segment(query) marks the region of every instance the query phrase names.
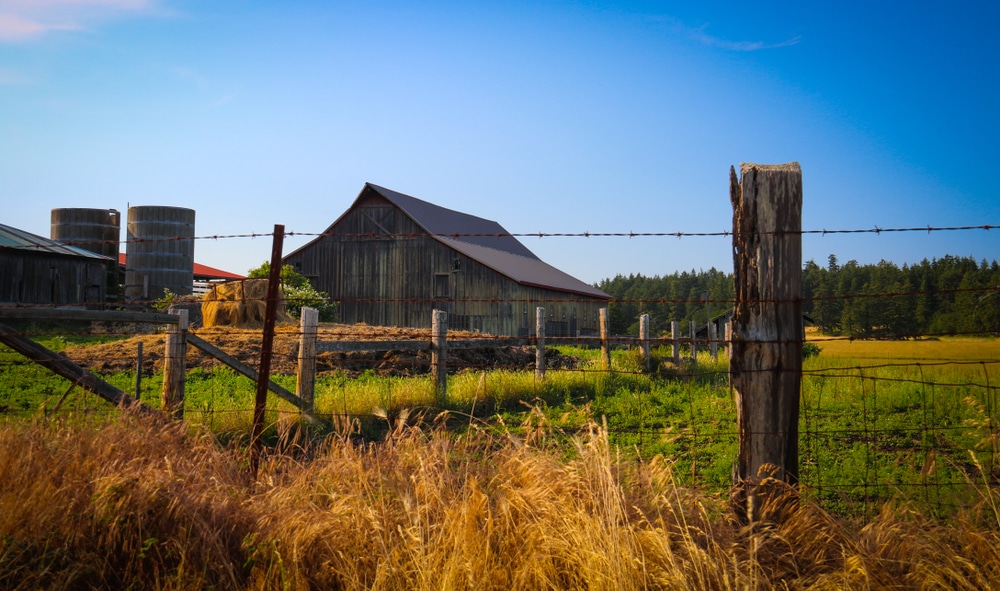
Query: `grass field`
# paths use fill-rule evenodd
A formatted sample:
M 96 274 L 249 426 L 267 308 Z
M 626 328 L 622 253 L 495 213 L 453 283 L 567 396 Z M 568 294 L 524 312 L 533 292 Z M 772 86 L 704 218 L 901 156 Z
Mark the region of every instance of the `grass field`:
M 891 360 L 918 363 L 925 363 L 951 361 L 1000 361 L 1000 340 L 993 338 L 974 338 L 944 337 L 931 340 L 853 340 L 844 338 L 824 337 L 811 333 L 806 337 L 821 348 L 823 357 L 878 360 Z
M 468 371 L 449 377 L 449 407 L 437 409 L 430 379 L 329 375 L 317 384 L 317 410 L 326 427 L 307 427 L 291 406 L 271 399 L 267 416 L 268 453 L 257 481 L 247 480 L 245 445 L 255 387 L 229 370 L 191 370 L 187 382 L 185 424 L 118 416 L 102 401 L 0 350 L 0 440 L 0 588 L 313 589 L 538 589 L 795 589 L 986 588 L 1000 577 L 1000 482 L 995 364 L 997 340 L 904 342 L 816 341 L 823 351 L 804 363 L 801 428 L 802 500 L 794 493 L 772 507 L 767 526 L 748 530 L 736 521 L 725 500 L 736 443 L 725 359 L 673 367 L 666 351 L 654 351 L 659 371 L 646 375 L 637 352 L 615 351 L 612 374 L 599 370 L 594 350 L 564 350 L 585 360 L 576 371 L 549 371 L 544 381 L 525 371 Z M 144 376 L 143 400 L 157 406 L 161 376 Z M 103 376 L 123 389 L 132 389 L 134 373 Z M 293 390 L 294 376 L 278 376 L 276 381 Z
M 871 515 L 885 499 L 909 499 L 945 516 L 975 495 L 968 478 L 1000 479 L 1000 434 L 995 384 L 1000 384 L 996 371 L 1000 342 L 996 339 L 952 339 L 932 341 L 857 341 L 809 337 L 822 351 L 804 362 L 800 428 L 800 459 L 803 490 L 828 508 L 845 514 Z M 549 371 L 543 381 L 529 371 L 466 371 L 449 377 L 448 407 L 439 409 L 429 377 L 381 378 L 368 371 L 353 379 L 345 374 L 326 375 L 316 383 L 316 412 L 330 429 L 349 429 L 358 440 L 379 440 L 398 425 L 434 421 L 444 409 L 447 426 L 456 434 L 473 426 L 522 437 L 543 430 L 551 442 L 569 447 L 569 438 L 593 423 L 606 422 L 610 441 L 624 457 L 642 461 L 661 455 L 673 462 L 678 482 L 720 492 L 728 489 L 736 448 L 735 413 L 729 392 L 725 356 L 716 362 L 702 352 L 697 363 L 673 367 L 669 350 L 653 350 L 657 373 L 646 374 L 637 351 L 614 351 L 612 374 L 599 368 L 596 350 L 562 347 L 563 353 L 583 359 L 577 370 Z M 255 387 L 251 381 L 226 369 L 190 369 L 186 386 L 186 419 L 205 426 L 224 441 L 240 444 L 249 433 Z M 90 413 L 107 411 L 106 404 L 9 352 L 0 357 L 0 409 L 10 418 L 36 416 L 54 410 Z M 271 396 L 265 434 L 272 443 L 300 422 L 296 409 Z M 142 400 L 158 407 L 162 375 L 144 376 Z M 103 377 L 124 390 L 133 390 L 135 373 L 121 372 Z M 294 376 L 277 375 L 274 380 L 294 391 Z M 47 343 L 56 349 L 68 343 L 60 336 Z

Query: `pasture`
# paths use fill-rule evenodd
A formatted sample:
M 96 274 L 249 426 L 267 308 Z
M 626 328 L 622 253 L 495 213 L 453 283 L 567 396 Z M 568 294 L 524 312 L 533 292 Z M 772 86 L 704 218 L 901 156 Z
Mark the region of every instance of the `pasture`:
M 402 425 L 443 423 L 451 433 L 461 433 L 472 427 L 519 437 L 543 431 L 550 443 L 570 448 L 572 437 L 594 424 L 606 424 L 610 444 L 625 458 L 642 462 L 661 455 L 673 464 L 679 482 L 723 494 L 728 489 L 736 447 L 735 412 L 729 391 L 725 356 L 714 362 L 706 352 L 675 367 L 668 347 L 652 350 L 653 370 L 647 373 L 639 350 L 613 350 L 611 373 L 601 367 L 596 349 L 563 346 L 559 354 L 579 361 L 570 369 L 550 370 L 542 381 L 530 369 L 464 369 L 449 377 L 447 406 L 438 405 L 429 376 L 380 376 L 374 370 L 325 372 L 316 384 L 316 411 L 324 426 L 304 426 L 295 408 L 270 396 L 265 435 L 270 443 L 302 429 L 319 438 L 334 432 L 362 441 L 378 441 Z M 804 361 L 800 413 L 800 460 L 803 491 L 831 509 L 848 514 L 872 514 L 882 502 L 892 498 L 918 501 L 945 515 L 974 495 L 967 479 L 977 474 L 990 480 L 1000 477 L 1000 448 L 995 385 L 1000 343 L 997 339 L 946 339 L 930 341 L 872 341 L 820 338 L 809 336 L 822 352 Z M 188 370 L 185 419 L 212 432 L 224 442 L 244 444 L 249 434 L 255 387 L 252 381 L 226 368 L 199 365 Z M 1 358 L 0 408 L 9 421 L 59 412 L 108 413 L 105 403 L 7 351 Z M 96 358 L 126 358 L 103 377 L 126 391 L 134 389 L 135 371 L 126 369 L 130 339 L 111 342 L 106 338 L 55 336 L 43 342 L 54 349 L 73 350 L 75 358 L 94 350 Z M 140 398 L 152 406 L 158 406 L 163 375 L 148 363 Z M 294 392 L 295 377 L 286 370 L 272 379 Z
M 1000 526 L 994 365 L 999 344 L 994 340 L 882 343 L 820 340 L 821 354 L 805 361 L 801 405 L 801 493 L 787 491 L 788 501 L 769 508 L 773 526 L 747 531 L 735 520 L 725 501 L 736 436 L 724 357 L 673 366 L 667 350 L 654 350 L 655 371 L 646 373 L 637 351 L 613 351 L 613 372 L 600 369 L 595 350 L 563 346 L 561 353 L 581 360 L 575 368 L 549 372 L 542 381 L 526 370 L 463 371 L 449 377 L 449 405 L 436 407 L 433 385 L 427 377 L 380 377 L 373 371 L 329 373 L 318 380 L 316 406 L 323 426 L 306 425 L 290 405 L 271 398 L 267 415 L 268 450 L 258 481 L 250 482 L 244 469 L 254 386 L 228 369 L 196 367 L 188 372 L 185 423 L 118 415 L 102 401 L 0 350 L 1 450 L 0 519 L 0 585 L 5 588 L 106 587 L 257 589 L 423 589 L 595 589 L 860 589 L 892 587 L 985 588 L 1000 575 Z M 144 375 L 142 400 L 157 406 L 161 375 Z M 51 337 L 49 347 L 98 347 L 93 338 Z M 125 390 L 135 383 L 135 371 L 121 370 L 103 376 Z M 939 345 L 961 358 L 922 361 Z M 293 389 L 295 376 L 278 375 L 276 380 Z

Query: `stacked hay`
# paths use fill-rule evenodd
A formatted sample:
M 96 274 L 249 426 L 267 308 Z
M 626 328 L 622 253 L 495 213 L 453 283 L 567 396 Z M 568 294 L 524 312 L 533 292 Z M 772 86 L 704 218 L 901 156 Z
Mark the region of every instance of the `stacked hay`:
M 202 321 L 204 327 L 225 326 L 251 328 L 262 327 L 264 321 L 268 288 L 268 279 L 248 279 L 217 284 L 204 296 L 202 306 Z M 284 299 L 279 299 L 277 317 L 277 322 L 288 321 Z

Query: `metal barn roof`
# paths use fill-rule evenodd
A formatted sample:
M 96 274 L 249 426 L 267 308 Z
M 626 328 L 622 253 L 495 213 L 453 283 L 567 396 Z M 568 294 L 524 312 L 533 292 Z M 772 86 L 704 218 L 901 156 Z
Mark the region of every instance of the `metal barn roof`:
M 74 256 L 90 258 L 101 260 L 112 260 L 107 257 L 76 246 L 69 245 L 33 234 L 4 224 L 0 224 L 0 247 L 17 249 L 35 252 L 61 255 L 66 256 Z
M 233 273 L 194 262 L 193 265 L 193 274 L 196 280 L 205 279 L 231 279 L 233 280 L 246 279 L 246 276 Z M 119 265 L 127 265 L 127 253 L 119 253 L 118 258 Z
M 365 190 L 369 188 L 388 200 L 405 212 L 415 222 L 429 233 L 438 237 L 447 237 L 454 240 L 503 251 L 537 260 L 539 258 L 522 244 L 497 222 L 449 209 L 366 182 Z M 362 190 L 359 200 L 366 191 Z
M 608 294 L 567 274 L 535 257 L 530 258 L 495 249 L 448 238 L 437 237 L 442 243 L 517 282 L 524 285 L 562 291 L 602 299 L 612 299 Z
M 611 296 L 600 290 L 569 275 L 542 261 L 497 222 L 449 209 L 367 182 L 350 208 L 330 226 L 330 230 L 371 191 L 390 201 L 438 241 L 520 284 L 609 300 Z

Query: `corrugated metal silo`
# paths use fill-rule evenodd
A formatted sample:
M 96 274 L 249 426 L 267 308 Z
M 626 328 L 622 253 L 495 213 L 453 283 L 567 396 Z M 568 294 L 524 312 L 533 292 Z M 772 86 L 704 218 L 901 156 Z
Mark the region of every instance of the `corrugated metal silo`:
M 129 208 L 127 226 L 125 297 L 130 302 L 150 302 L 162 298 L 166 290 L 178 295 L 188 295 L 192 293 L 193 284 L 195 211 L 191 209 L 166 206 L 134 206 Z
M 57 208 L 51 210 L 50 237 L 55 240 L 82 248 L 109 258 L 106 291 L 109 297 L 119 293 L 119 284 L 118 257 L 120 249 L 120 213 L 113 209 L 83 208 Z

